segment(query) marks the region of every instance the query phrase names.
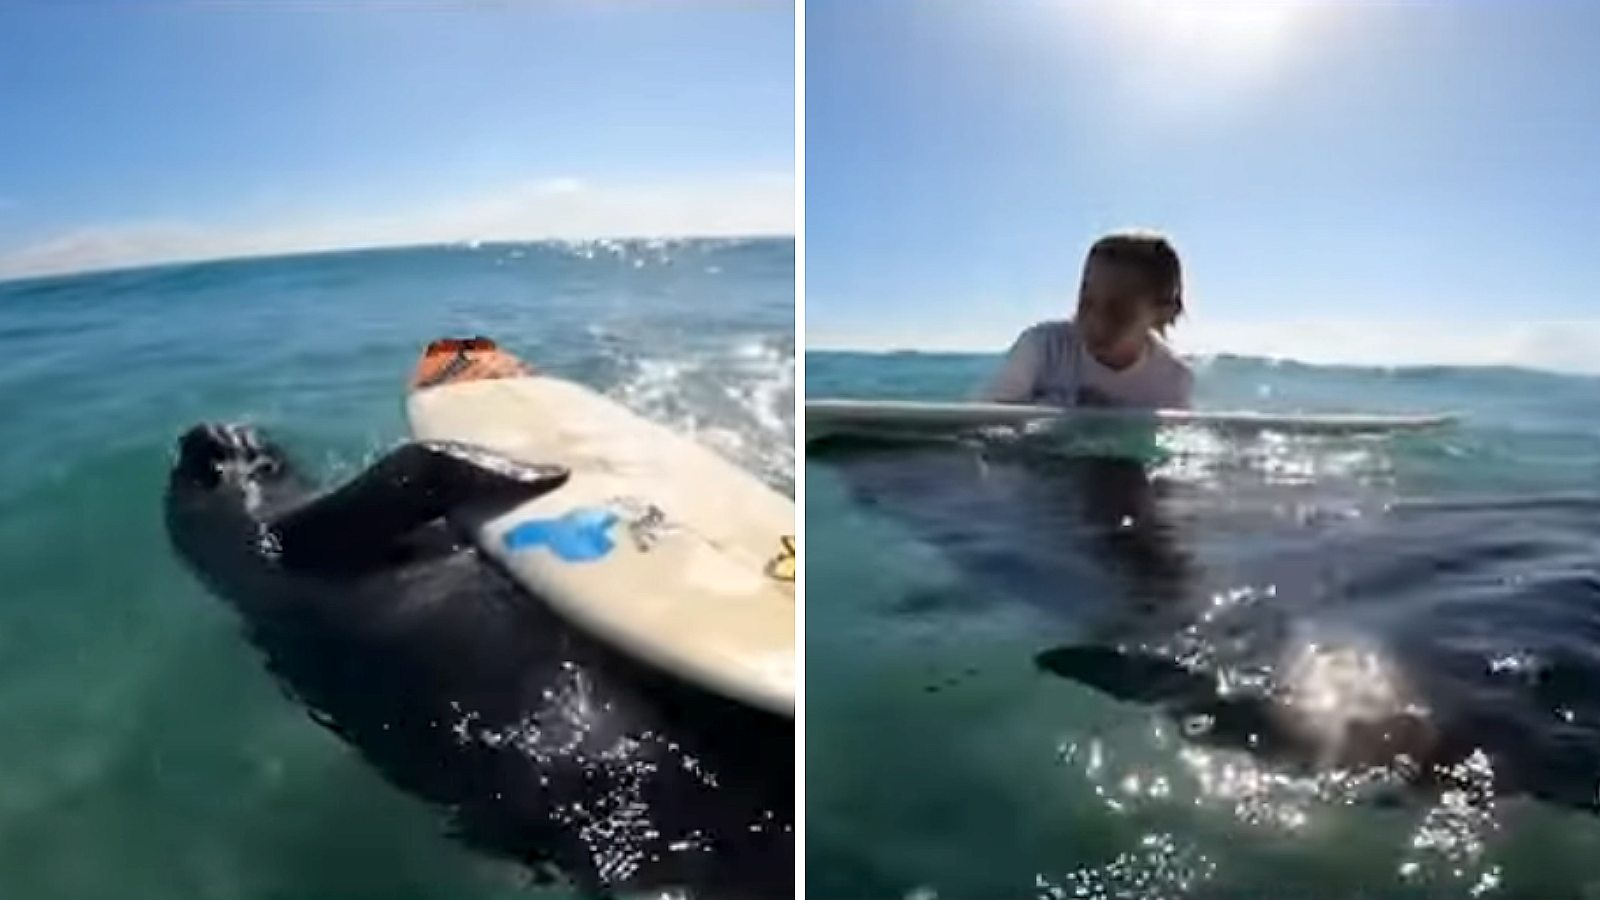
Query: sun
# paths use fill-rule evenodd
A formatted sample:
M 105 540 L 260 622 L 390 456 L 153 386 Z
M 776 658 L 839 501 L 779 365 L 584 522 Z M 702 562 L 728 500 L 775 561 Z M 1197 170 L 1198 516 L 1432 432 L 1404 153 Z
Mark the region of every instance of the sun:
M 1197 54 L 1232 56 L 1236 54 L 1272 54 L 1300 33 L 1318 7 L 1327 5 L 1323 0 L 1150 0 L 1096 0 L 1109 13 L 1122 19 L 1124 27 L 1140 33 L 1152 41 Z
M 1280 75 L 1297 54 L 1309 52 L 1311 38 L 1322 17 L 1335 6 L 1334 0 L 1066 0 L 1068 8 L 1086 14 L 1091 31 L 1109 38 L 1116 57 L 1127 66 L 1135 82 L 1188 96 L 1199 92 L 1212 95 L 1225 89 L 1257 86 Z

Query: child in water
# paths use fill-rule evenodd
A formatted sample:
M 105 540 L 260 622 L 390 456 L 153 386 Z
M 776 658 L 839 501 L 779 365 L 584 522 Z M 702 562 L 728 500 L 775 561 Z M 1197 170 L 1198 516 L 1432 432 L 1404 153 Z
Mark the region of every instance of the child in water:
M 1039 323 L 1024 331 L 1011 348 L 1002 367 L 978 398 L 989 402 L 1076 406 L 1108 406 L 1181 409 L 1190 407 L 1194 374 L 1161 339 L 1184 310 L 1180 260 L 1167 238 L 1148 232 L 1119 232 L 1103 237 L 1090 248 L 1085 263 L 1075 318 Z

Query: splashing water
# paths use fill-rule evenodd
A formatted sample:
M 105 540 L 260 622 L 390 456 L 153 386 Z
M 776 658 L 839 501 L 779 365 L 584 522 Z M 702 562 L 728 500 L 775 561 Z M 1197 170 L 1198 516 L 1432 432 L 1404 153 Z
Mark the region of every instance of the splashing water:
M 614 397 L 637 411 L 688 433 L 794 495 L 795 366 L 793 341 L 744 339 L 690 355 L 670 359 L 640 358 L 627 361 L 623 378 L 611 392 Z

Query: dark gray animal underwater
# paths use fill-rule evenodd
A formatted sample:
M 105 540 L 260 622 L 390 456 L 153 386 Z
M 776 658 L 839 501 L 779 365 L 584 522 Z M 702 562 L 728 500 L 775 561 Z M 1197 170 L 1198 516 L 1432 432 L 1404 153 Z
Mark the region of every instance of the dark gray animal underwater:
M 855 439 L 807 451 L 815 461 L 827 461 L 855 499 L 900 523 L 955 562 L 963 582 L 948 598 L 918 599 L 917 616 L 993 603 L 1025 602 L 1061 621 L 1066 642 L 1036 653 L 1036 669 L 1121 702 L 1148 706 L 1174 722 L 1186 742 L 1247 753 L 1265 766 L 1292 773 L 1342 773 L 1390 785 L 1373 795 L 1388 803 L 1436 797 L 1443 790 L 1474 801 L 1526 796 L 1567 809 L 1600 812 L 1600 570 L 1600 498 L 1571 496 L 1411 502 L 1381 496 L 1354 515 L 1314 515 L 1253 482 L 1205 492 L 1150 476 L 1142 460 L 1008 442 L 886 443 Z M 1215 607 L 1241 584 L 1272 588 L 1224 610 Z
M 540 881 L 566 880 L 589 896 L 677 891 L 694 898 L 786 898 L 794 893 L 794 721 L 755 711 L 686 686 L 638 665 L 570 628 L 476 552 L 464 537 L 473 522 L 562 485 L 568 473 L 556 467 L 525 467 L 461 445 L 403 444 L 344 485 L 325 491 L 278 446 L 250 427 L 207 424 L 183 434 L 169 477 L 164 510 L 171 544 L 192 573 L 236 611 L 247 637 L 286 692 L 394 786 L 438 809 L 452 835 L 476 851 L 525 864 Z

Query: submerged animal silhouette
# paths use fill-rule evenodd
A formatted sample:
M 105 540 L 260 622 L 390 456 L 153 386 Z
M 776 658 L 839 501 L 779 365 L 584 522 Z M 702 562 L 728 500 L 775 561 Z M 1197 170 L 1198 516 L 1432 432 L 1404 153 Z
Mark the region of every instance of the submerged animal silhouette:
M 1458 702 L 1430 705 L 1406 686 L 1383 700 L 1341 710 L 1337 699 L 1318 695 L 1319 686 L 1293 683 L 1297 676 L 1280 674 L 1272 685 L 1224 688 L 1221 673 L 1187 665 L 1154 653 L 1101 646 L 1067 646 L 1044 651 L 1035 658 L 1036 667 L 1121 701 L 1155 706 L 1181 725 L 1185 738 L 1203 745 L 1246 752 L 1267 763 L 1303 773 L 1336 770 L 1358 773 L 1387 772 L 1415 791 L 1458 790 L 1473 798 L 1524 794 L 1565 807 L 1600 813 L 1600 747 L 1588 740 L 1563 740 L 1533 726 L 1513 710 L 1480 708 Z M 1542 677 L 1550 690 L 1564 690 L 1569 677 L 1556 666 Z
M 317 491 L 281 449 L 247 427 L 208 425 L 191 429 L 180 441 L 166 493 L 166 522 L 172 545 L 196 577 L 236 610 L 250 639 L 287 692 L 395 786 L 445 812 L 452 833 L 477 851 L 517 860 L 545 878 L 564 877 L 594 896 L 669 891 L 742 900 L 793 894 L 794 721 L 732 704 L 637 664 L 569 627 L 473 548 L 462 532 L 531 498 L 561 488 L 568 474 L 558 467 L 525 466 L 467 447 L 444 444 L 404 444 L 334 491 Z

